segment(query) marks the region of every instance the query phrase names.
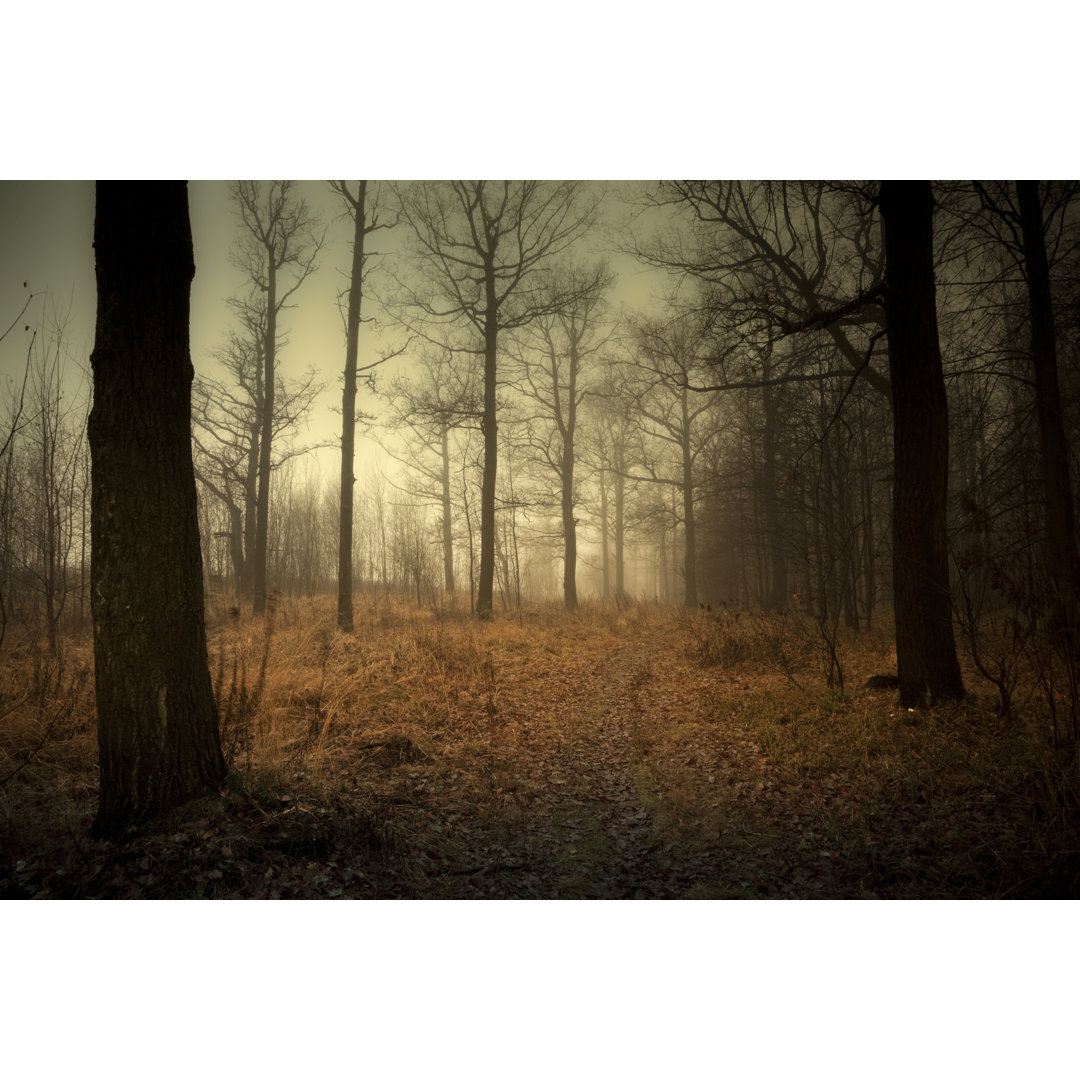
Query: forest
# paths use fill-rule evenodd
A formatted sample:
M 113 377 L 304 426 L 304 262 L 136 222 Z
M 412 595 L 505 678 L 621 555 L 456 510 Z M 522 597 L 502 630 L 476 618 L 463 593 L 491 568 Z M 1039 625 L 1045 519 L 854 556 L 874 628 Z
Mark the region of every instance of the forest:
M 194 185 L 99 182 L 93 231 L 97 328 L 83 341 L 67 306 L 29 280 L 0 304 L 0 897 L 72 899 L 842 899 L 1074 898 L 1080 894 L 1080 599 L 1075 480 L 1080 400 L 1080 184 L 1072 181 L 240 181 L 218 186 L 226 212 L 208 245 Z M 192 284 L 219 269 L 233 289 L 193 304 Z

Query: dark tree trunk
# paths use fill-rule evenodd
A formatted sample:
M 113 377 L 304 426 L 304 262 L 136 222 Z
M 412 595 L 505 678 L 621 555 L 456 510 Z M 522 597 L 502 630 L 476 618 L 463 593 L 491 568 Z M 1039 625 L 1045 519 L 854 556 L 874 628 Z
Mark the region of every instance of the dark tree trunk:
M 353 531 L 355 431 L 355 407 L 357 392 L 357 375 L 365 244 L 367 222 L 365 209 L 366 181 L 360 180 L 357 200 L 348 199 L 354 220 L 354 234 L 347 321 L 346 360 L 344 369 L 338 558 L 338 597 L 337 624 L 342 631 L 351 632 L 354 627 L 352 545 Z
M 1044 226 L 1037 181 L 1016 181 L 1016 188 L 1021 221 L 1025 264 L 1029 293 L 1031 332 L 1031 349 L 1040 444 L 1042 482 L 1045 494 L 1046 550 L 1045 560 L 1055 620 L 1060 628 L 1067 631 L 1066 639 L 1074 649 L 1078 623 L 1077 576 L 1077 541 L 1069 465 L 1070 450 L 1064 426 L 1058 374 L 1055 334 Z
M 690 609 L 696 608 L 698 601 L 696 555 L 696 525 L 694 503 L 693 458 L 690 442 L 691 434 L 688 400 L 689 391 L 683 388 L 681 401 L 682 419 L 682 509 L 684 524 L 684 542 L 685 546 L 684 567 L 684 605 Z
M 186 188 L 184 183 L 98 183 L 95 233 L 98 300 L 96 338 L 93 354 L 94 402 L 88 428 L 92 460 L 91 529 L 91 580 L 100 764 L 100 804 L 93 832 L 110 839 L 157 812 L 219 787 L 225 773 L 205 640 L 202 571 L 190 429 L 189 290 L 194 270 Z
M 564 565 L 563 580 L 564 602 L 565 609 L 569 611 L 576 610 L 578 605 L 576 582 L 577 541 L 573 502 L 574 463 L 574 448 L 571 436 L 564 447 L 562 466 L 561 514 L 564 545 Z
M 599 478 L 601 537 L 602 591 L 602 599 L 606 602 L 611 598 L 610 579 L 609 534 L 608 500 L 607 487 L 607 470 L 601 466 Z
M 617 604 L 621 604 L 626 600 L 625 583 L 625 453 L 623 443 L 618 441 L 615 448 L 614 535 L 615 579 L 615 597 Z
M 444 565 L 444 581 L 447 594 L 453 598 L 455 590 L 451 489 L 450 482 L 449 424 L 444 421 L 441 430 L 441 472 L 442 534 Z
M 564 605 L 566 610 L 573 611 L 578 607 L 576 580 L 577 550 L 576 520 L 574 516 L 574 484 L 576 457 L 577 374 L 581 361 L 575 337 L 571 334 L 568 359 L 568 382 L 565 421 L 562 425 L 561 494 L 561 514 L 564 545 L 564 572 L 563 577 Z M 557 415 L 562 415 L 559 406 L 559 386 L 557 372 L 553 363 L 552 378 L 553 392 Z
M 495 500 L 498 457 L 497 403 L 496 399 L 498 318 L 493 257 L 485 258 L 486 290 L 485 360 L 484 373 L 484 401 L 482 425 L 484 440 L 484 460 L 481 493 L 481 521 L 480 564 L 477 597 L 477 614 L 482 619 L 492 619 L 495 563 Z
M 886 182 L 882 185 L 880 203 L 885 230 L 888 342 L 894 424 L 893 556 L 896 643 L 901 706 L 914 707 L 963 698 L 964 690 L 956 653 L 950 592 L 946 523 L 948 459 L 948 416 L 936 316 L 932 232 L 933 200 L 929 182 Z
M 777 475 L 777 435 L 781 428 L 775 390 L 766 383 L 772 377 L 771 357 L 766 353 L 763 377 L 766 382 L 762 389 L 764 424 L 762 435 L 762 451 L 764 510 L 768 564 L 767 587 L 764 605 L 768 611 L 786 608 L 788 596 L 787 565 L 781 528 L 779 479 Z

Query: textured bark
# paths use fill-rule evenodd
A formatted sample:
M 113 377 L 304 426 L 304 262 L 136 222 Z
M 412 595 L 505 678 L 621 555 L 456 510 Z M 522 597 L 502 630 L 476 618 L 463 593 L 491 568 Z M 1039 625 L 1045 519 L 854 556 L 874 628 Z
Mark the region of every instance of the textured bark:
M 933 200 L 929 182 L 886 182 L 882 186 L 880 204 L 885 228 L 888 340 L 894 424 L 893 562 L 897 657 L 901 706 L 913 707 L 962 698 L 964 692 L 955 646 L 949 578 L 946 523 L 948 459 L 948 415 L 936 316 L 932 234 Z
M 98 183 L 95 230 L 98 300 L 96 339 L 93 353 L 94 401 L 88 429 L 92 460 L 91 526 L 92 544 L 91 581 L 100 766 L 100 806 L 93 830 L 99 837 L 113 837 L 157 812 L 218 787 L 225 774 L 205 641 L 202 571 L 190 429 L 189 291 L 194 268 L 185 183 Z

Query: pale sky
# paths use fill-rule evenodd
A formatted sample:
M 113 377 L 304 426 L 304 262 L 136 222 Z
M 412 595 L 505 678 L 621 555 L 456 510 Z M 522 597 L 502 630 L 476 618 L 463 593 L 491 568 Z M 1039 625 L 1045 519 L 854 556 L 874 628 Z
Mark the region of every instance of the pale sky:
M 70 307 L 67 337 L 73 360 L 88 367 L 94 334 L 96 294 L 92 241 L 95 185 L 89 181 L 0 181 L 0 322 L 5 330 L 25 300 L 24 280 L 38 296 L 20 323 L 39 324 L 45 293 L 50 306 Z M 323 181 L 300 181 L 298 190 L 328 226 L 327 242 L 319 258 L 319 270 L 306 281 L 295 296 L 296 307 L 284 313 L 280 325 L 287 330 L 289 344 L 279 355 L 279 370 L 285 375 L 300 375 L 311 365 L 328 385 L 311 415 L 311 439 L 329 440 L 339 437 L 340 371 L 345 357 L 342 323 L 336 304 L 337 292 L 347 283 L 343 273 L 350 266 L 352 226 L 340 217 L 339 202 Z M 245 276 L 229 262 L 238 224 L 223 181 L 193 181 L 188 184 L 196 270 L 191 293 L 191 352 L 196 371 L 215 374 L 212 352 L 222 344 L 233 315 L 224 300 L 242 290 Z M 666 285 L 662 275 L 647 272 L 625 256 L 612 260 L 620 276 L 612 295 L 613 305 L 645 306 Z M 22 372 L 28 338 L 19 324 L 0 345 L 0 377 L 7 383 Z M 376 446 L 367 440 L 358 450 L 358 474 L 366 461 L 382 460 Z M 369 250 L 383 250 L 394 244 L 393 233 L 379 231 L 369 240 Z M 360 364 L 375 359 L 380 342 L 369 337 Z M 371 412 L 382 408 L 362 386 L 360 407 Z M 389 329 L 381 340 L 388 345 L 404 336 Z M 324 469 L 333 462 L 333 451 L 319 453 Z M 364 315 L 378 314 L 369 302 Z

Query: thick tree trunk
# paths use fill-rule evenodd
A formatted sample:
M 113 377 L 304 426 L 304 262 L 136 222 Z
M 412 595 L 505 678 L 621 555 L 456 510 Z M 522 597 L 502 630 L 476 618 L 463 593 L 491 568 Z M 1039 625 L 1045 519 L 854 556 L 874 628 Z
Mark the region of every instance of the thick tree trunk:
M 362 282 L 367 225 L 365 209 L 366 181 L 360 180 L 357 201 L 350 200 L 354 221 L 354 234 L 347 321 L 346 355 L 342 402 L 342 431 L 338 557 L 338 595 L 337 624 L 342 631 L 351 632 L 354 627 L 352 546 L 354 501 L 355 413 L 359 336 L 362 296 Z
M 1045 562 L 1055 620 L 1072 649 L 1076 649 L 1078 624 L 1077 535 L 1071 488 L 1069 461 L 1070 450 L 1064 426 L 1058 375 L 1055 333 L 1045 235 L 1037 181 L 1016 181 L 1022 230 L 1024 254 L 1029 293 L 1031 332 L 1031 349 L 1040 444 L 1042 482 L 1045 494 L 1046 550 Z
M 100 765 L 100 804 L 93 831 L 100 837 L 113 837 L 157 812 L 218 787 L 225 774 L 205 641 L 202 571 L 190 429 L 189 289 L 194 270 L 186 190 L 184 183 L 98 183 L 95 231 L 98 301 L 96 339 L 92 357 L 94 402 L 88 429 L 92 460 L 91 529 L 91 580 Z
M 879 199 L 885 228 L 888 340 L 894 424 L 893 559 L 897 657 L 901 706 L 914 707 L 963 698 L 964 690 L 956 654 L 949 580 L 946 523 L 948 460 L 948 416 L 936 317 L 932 232 L 933 200 L 929 182 L 885 182 Z

